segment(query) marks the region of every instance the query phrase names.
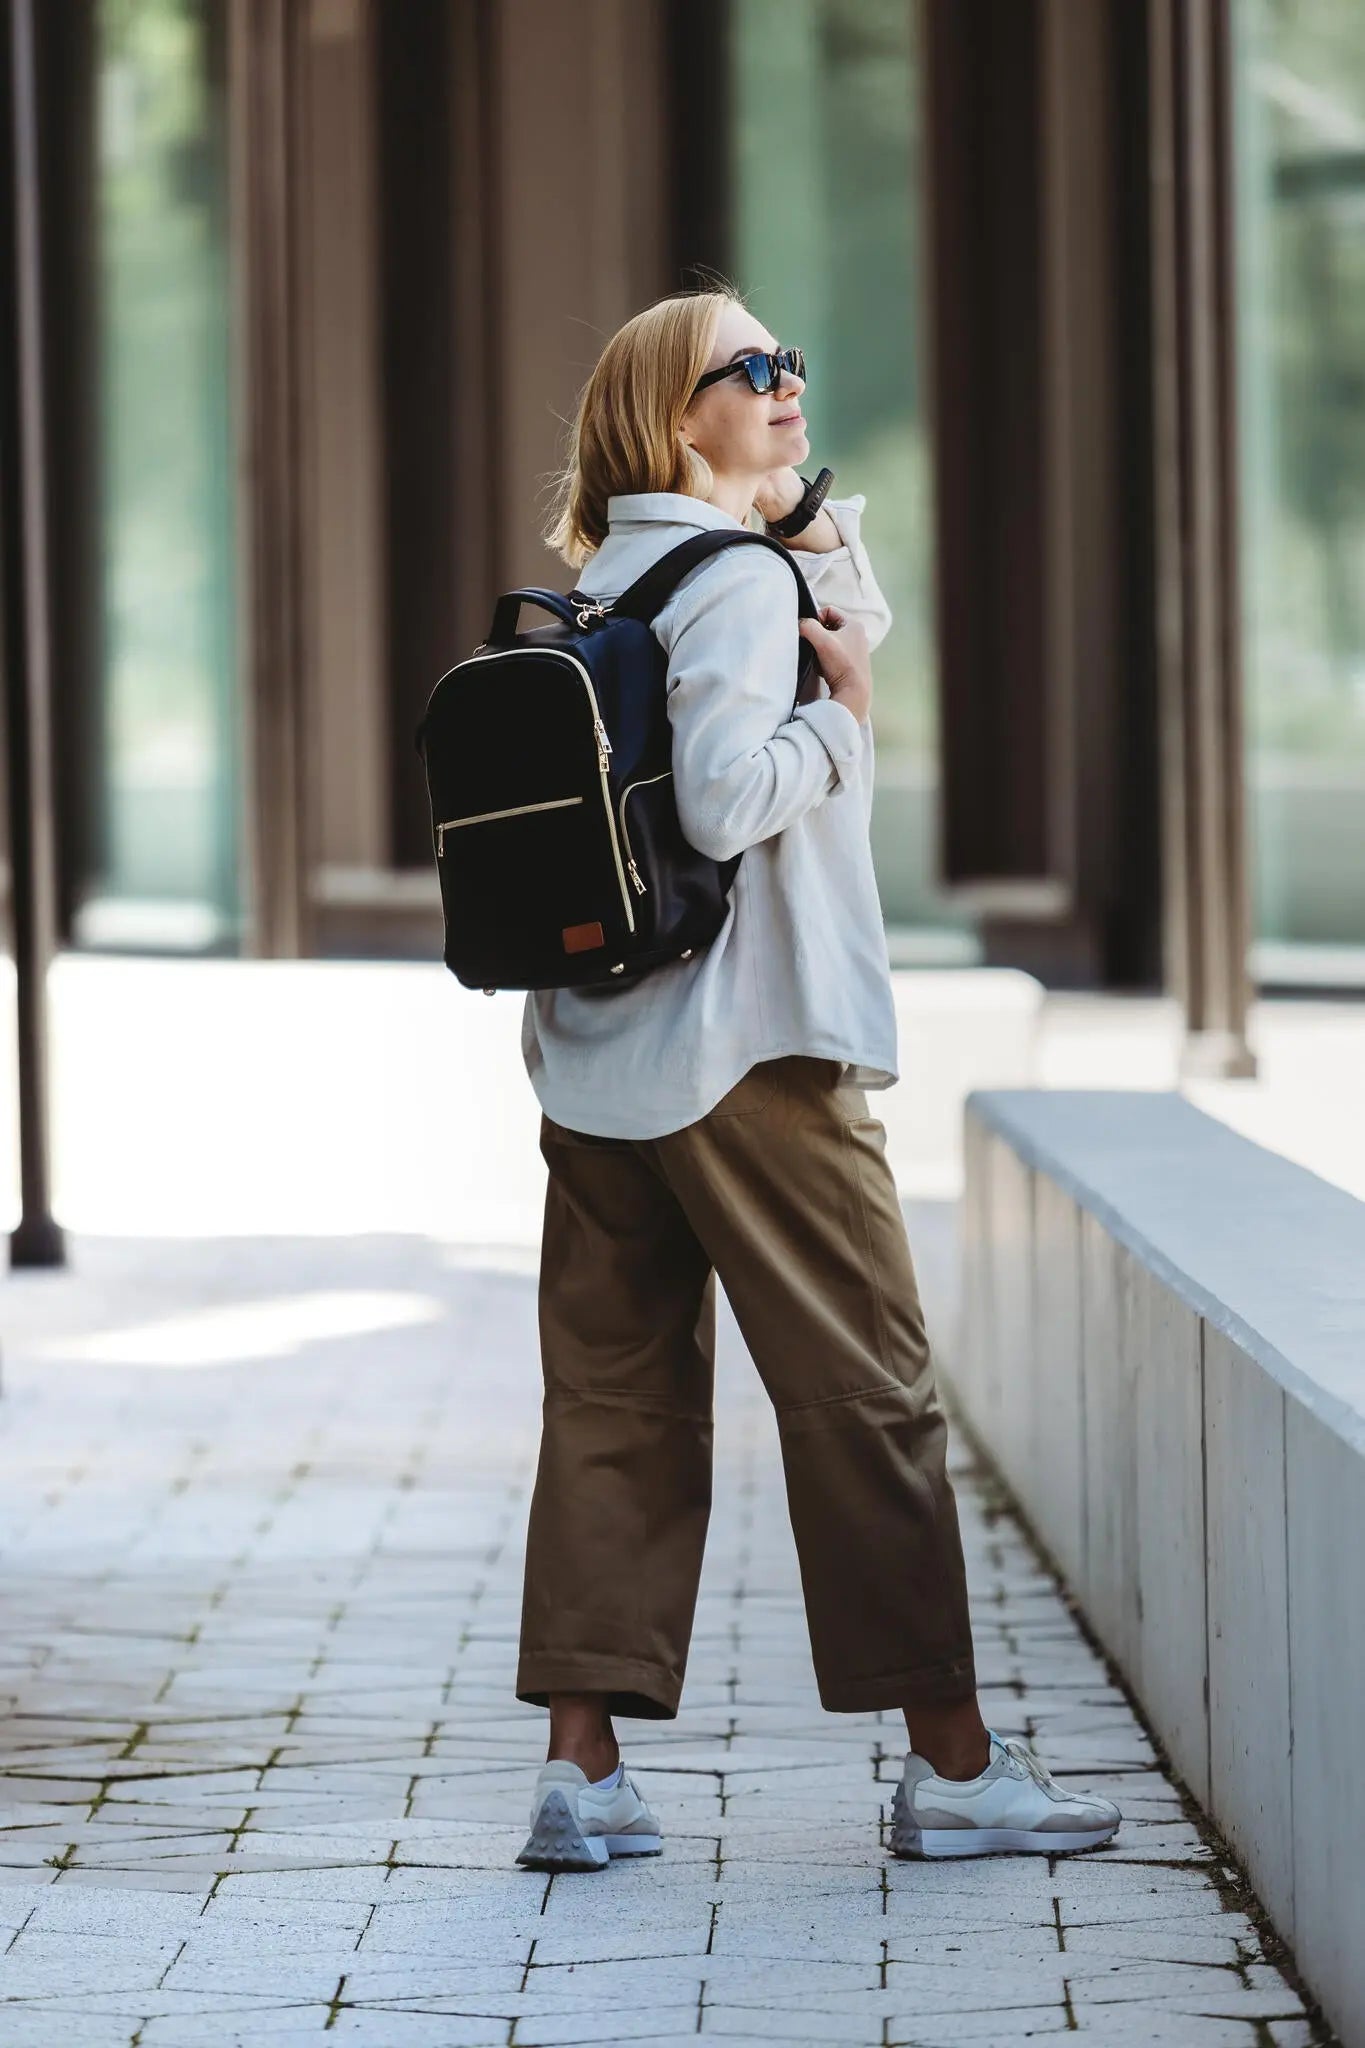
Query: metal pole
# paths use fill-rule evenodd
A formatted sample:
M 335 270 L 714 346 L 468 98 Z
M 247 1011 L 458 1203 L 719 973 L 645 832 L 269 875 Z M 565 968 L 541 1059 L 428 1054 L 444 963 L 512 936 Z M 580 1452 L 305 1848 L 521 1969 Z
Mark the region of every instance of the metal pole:
M 3 286 L 13 312 L 0 370 L 0 536 L 3 546 L 4 685 L 9 783 L 18 1036 L 21 1217 L 11 1237 L 11 1264 L 19 1268 L 66 1264 L 64 1235 L 51 1214 L 46 982 L 55 943 L 55 860 L 50 713 L 50 607 L 47 544 L 37 108 L 33 0 L 6 0 L 4 26 L 8 49 L 3 189 Z

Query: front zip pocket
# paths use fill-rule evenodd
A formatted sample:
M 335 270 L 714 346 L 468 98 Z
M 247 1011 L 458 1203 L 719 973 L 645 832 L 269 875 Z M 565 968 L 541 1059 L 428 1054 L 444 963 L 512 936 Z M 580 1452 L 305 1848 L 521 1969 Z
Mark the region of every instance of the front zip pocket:
M 466 826 L 583 804 L 584 799 L 581 795 L 516 806 L 437 822 L 437 858 L 444 856 L 444 836 L 446 831 Z
M 563 649 L 544 647 L 536 650 L 541 658 L 565 663 L 574 671 L 585 692 L 590 713 L 604 813 L 623 911 L 628 931 L 634 933 L 636 927 L 633 904 L 622 856 L 615 815 L 611 801 L 609 779 L 609 757 L 612 751 L 612 744 L 604 723 L 590 673 L 581 661 Z M 464 666 L 482 665 L 511 657 L 526 650 L 508 648 L 475 653 Z
M 624 786 L 619 801 L 619 810 L 621 834 L 625 846 L 627 870 L 638 893 L 642 895 L 647 893 L 647 886 L 641 876 L 633 855 L 626 818 L 626 800 L 634 790 L 669 778 L 674 773 L 671 769 L 647 778 L 640 778 Z

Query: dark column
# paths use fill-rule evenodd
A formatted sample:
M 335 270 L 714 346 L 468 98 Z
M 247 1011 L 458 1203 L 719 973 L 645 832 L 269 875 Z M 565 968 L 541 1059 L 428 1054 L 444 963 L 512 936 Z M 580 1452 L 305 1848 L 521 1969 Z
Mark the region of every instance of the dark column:
M 944 881 L 980 915 L 988 959 L 1031 969 L 1053 985 L 1141 984 L 1157 977 L 1158 891 L 1155 837 L 1139 823 L 1156 808 L 1151 665 L 1139 626 L 1143 568 L 1150 546 L 1140 495 L 1132 490 L 1132 436 L 1149 368 L 1131 346 L 1147 290 L 1142 241 L 1135 242 L 1128 107 L 1141 82 L 1126 65 L 1123 0 L 1074 8 L 1065 0 L 925 0 L 923 16 L 930 208 L 927 277 L 937 504 L 937 595 L 943 764 Z
M 55 943 L 55 846 L 50 719 L 51 632 L 45 432 L 46 412 L 34 0 L 7 0 L 0 12 L 0 102 L 4 124 L 0 147 L 0 287 L 9 316 L 0 323 L 0 596 L 3 602 L 4 687 L 18 1012 L 21 1220 L 10 1241 L 15 1266 L 51 1266 L 65 1263 L 64 1236 L 50 1213 L 49 1086 L 46 979 Z
M 508 511 L 503 445 L 509 404 L 517 402 L 515 386 L 509 391 L 502 341 L 501 310 L 505 280 L 503 164 L 496 144 L 502 56 L 495 0 L 464 0 L 454 14 L 451 40 L 452 176 L 456 223 L 453 269 L 453 389 L 451 411 L 457 472 L 466 507 L 477 501 L 480 517 L 463 516 L 451 540 L 457 657 L 482 640 L 488 625 L 488 593 L 499 588 Z M 411 750 L 411 729 L 398 735 L 401 745 Z
M 454 13 L 447 0 L 404 0 L 402 7 L 380 6 L 375 12 L 378 95 L 382 398 L 386 538 L 386 640 L 391 709 L 390 788 L 393 862 L 430 867 L 430 817 L 423 772 L 411 739 L 435 681 L 483 632 L 460 634 L 461 548 L 479 549 L 478 535 L 489 523 L 481 468 L 458 466 L 455 422 L 458 386 L 471 367 L 460 346 L 455 304 L 457 240 L 461 232 L 480 238 L 479 194 L 472 190 L 464 221 L 457 220 L 452 109 Z M 477 62 L 482 56 L 479 13 L 465 10 L 458 32 Z
M 1168 983 L 1184 1003 L 1188 1026 L 1186 1061 L 1191 1070 L 1231 1074 L 1255 1071 L 1247 1043 L 1249 911 L 1244 792 L 1237 458 L 1229 0 L 1148 0 L 1150 242 L 1154 343 L 1152 354 L 1155 600 L 1164 779 L 1165 943 Z
M 495 321 L 493 336 L 501 409 L 495 459 L 501 471 L 502 517 L 493 567 L 500 586 L 571 579 L 542 542 L 547 481 L 564 457 L 564 422 L 606 339 L 622 321 L 668 289 L 663 16 L 637 0 L 593 0 L 593 6 L 548 8 L 536 0 L 497 0 L 488 15 L 493 44 L 490 69 Z
M 1014 904 L 1056 921 L 1071 909 L 1071 881 L 1047 821 L 1047 724 L 1044 712 L 1044 543 L 1038 504 L 1042 459 L 1041 322 L 1042 258 L 1037 9 L 1033 0 L 928 0 L 923 35 L 931 212 L 926 283 L 936 470 L 938 638 L 942 700 L 943 873 L 988 912 Z
M 711 274 L 728 275 L 733 256 L 732 116 L 727 51 L 733 0 L 666 0 L 664 27 L 667 97 L 667 291 L 695 287 Z
M 289 0 L 229 0 L 228 49 L 232 239 L 237 262 L 237 357 L 242 605 L 242 673 L 248 704 L 248 831 L 252 888 L 251 950 L 263 956 L 294 956 L 308 950 L 305 850 L 308 843 L 303 748 L 304 718 L 304 606 L 301 532 L 298 324 L 296 12 Z
M 48 396 L 46 434 L 52 616 L 56 624 L 51 651 L 52 718 L 62 740 L 54 761 L 57 850 L 57 926 L 60 939 L 69 938 L 73 910 L 104 846 L 103 790 L 98 768 L 102 747 L 101 461 L 99 407 L 99 336 L 95 87 L 95 12 L 93 0 L 63 0 L 61 5 L 38 8 L 36 19 L 45 348 Z

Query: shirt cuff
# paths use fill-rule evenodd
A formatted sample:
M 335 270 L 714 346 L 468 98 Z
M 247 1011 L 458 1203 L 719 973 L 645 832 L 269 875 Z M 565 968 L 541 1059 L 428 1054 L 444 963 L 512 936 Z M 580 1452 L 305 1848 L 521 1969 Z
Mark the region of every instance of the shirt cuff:
M 856 493 L 844 498 L 826 498 L 824 509 L 828 510 L 845 546 L 855 554 L 861 542 L 861 519 L 866 507 L 866 494 Z
M 859 721 L 847 706 L 832 698 L 827 697 L 797 706 L 793 715 L 805 720 L 814 730 L 830 756 L 834 772 L 830 789 L 832 794 L 856 780 L 862 756 L 862 735 Z
M 828 513 L 840 537 L 840 546 L 823 551 L 791 549 L 808 577 L 823 565 L 853 561 L 857 564 L 861 542 L 861 518 L 866 505 L 866 494 L 858 493 L 845 498 L 827 497 L 822 509 Z

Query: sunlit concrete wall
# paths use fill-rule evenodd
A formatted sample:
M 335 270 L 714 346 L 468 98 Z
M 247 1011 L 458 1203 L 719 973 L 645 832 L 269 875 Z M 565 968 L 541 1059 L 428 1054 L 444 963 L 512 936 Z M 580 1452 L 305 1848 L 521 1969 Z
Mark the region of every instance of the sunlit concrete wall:
M 968 1097 L 962 1318 L 946 1373 L 972 1425 L 1142 1704 L 1180 1773 L 1224 1830 L 1347 2045 L 1365 2044 L 1365 1887 L 1360 1856 L 1365 1810 L 1356 1704 L 1365 1688 L 1365 1204 L 1235 1134 L 1174 1094 L 1002 1091 Z

